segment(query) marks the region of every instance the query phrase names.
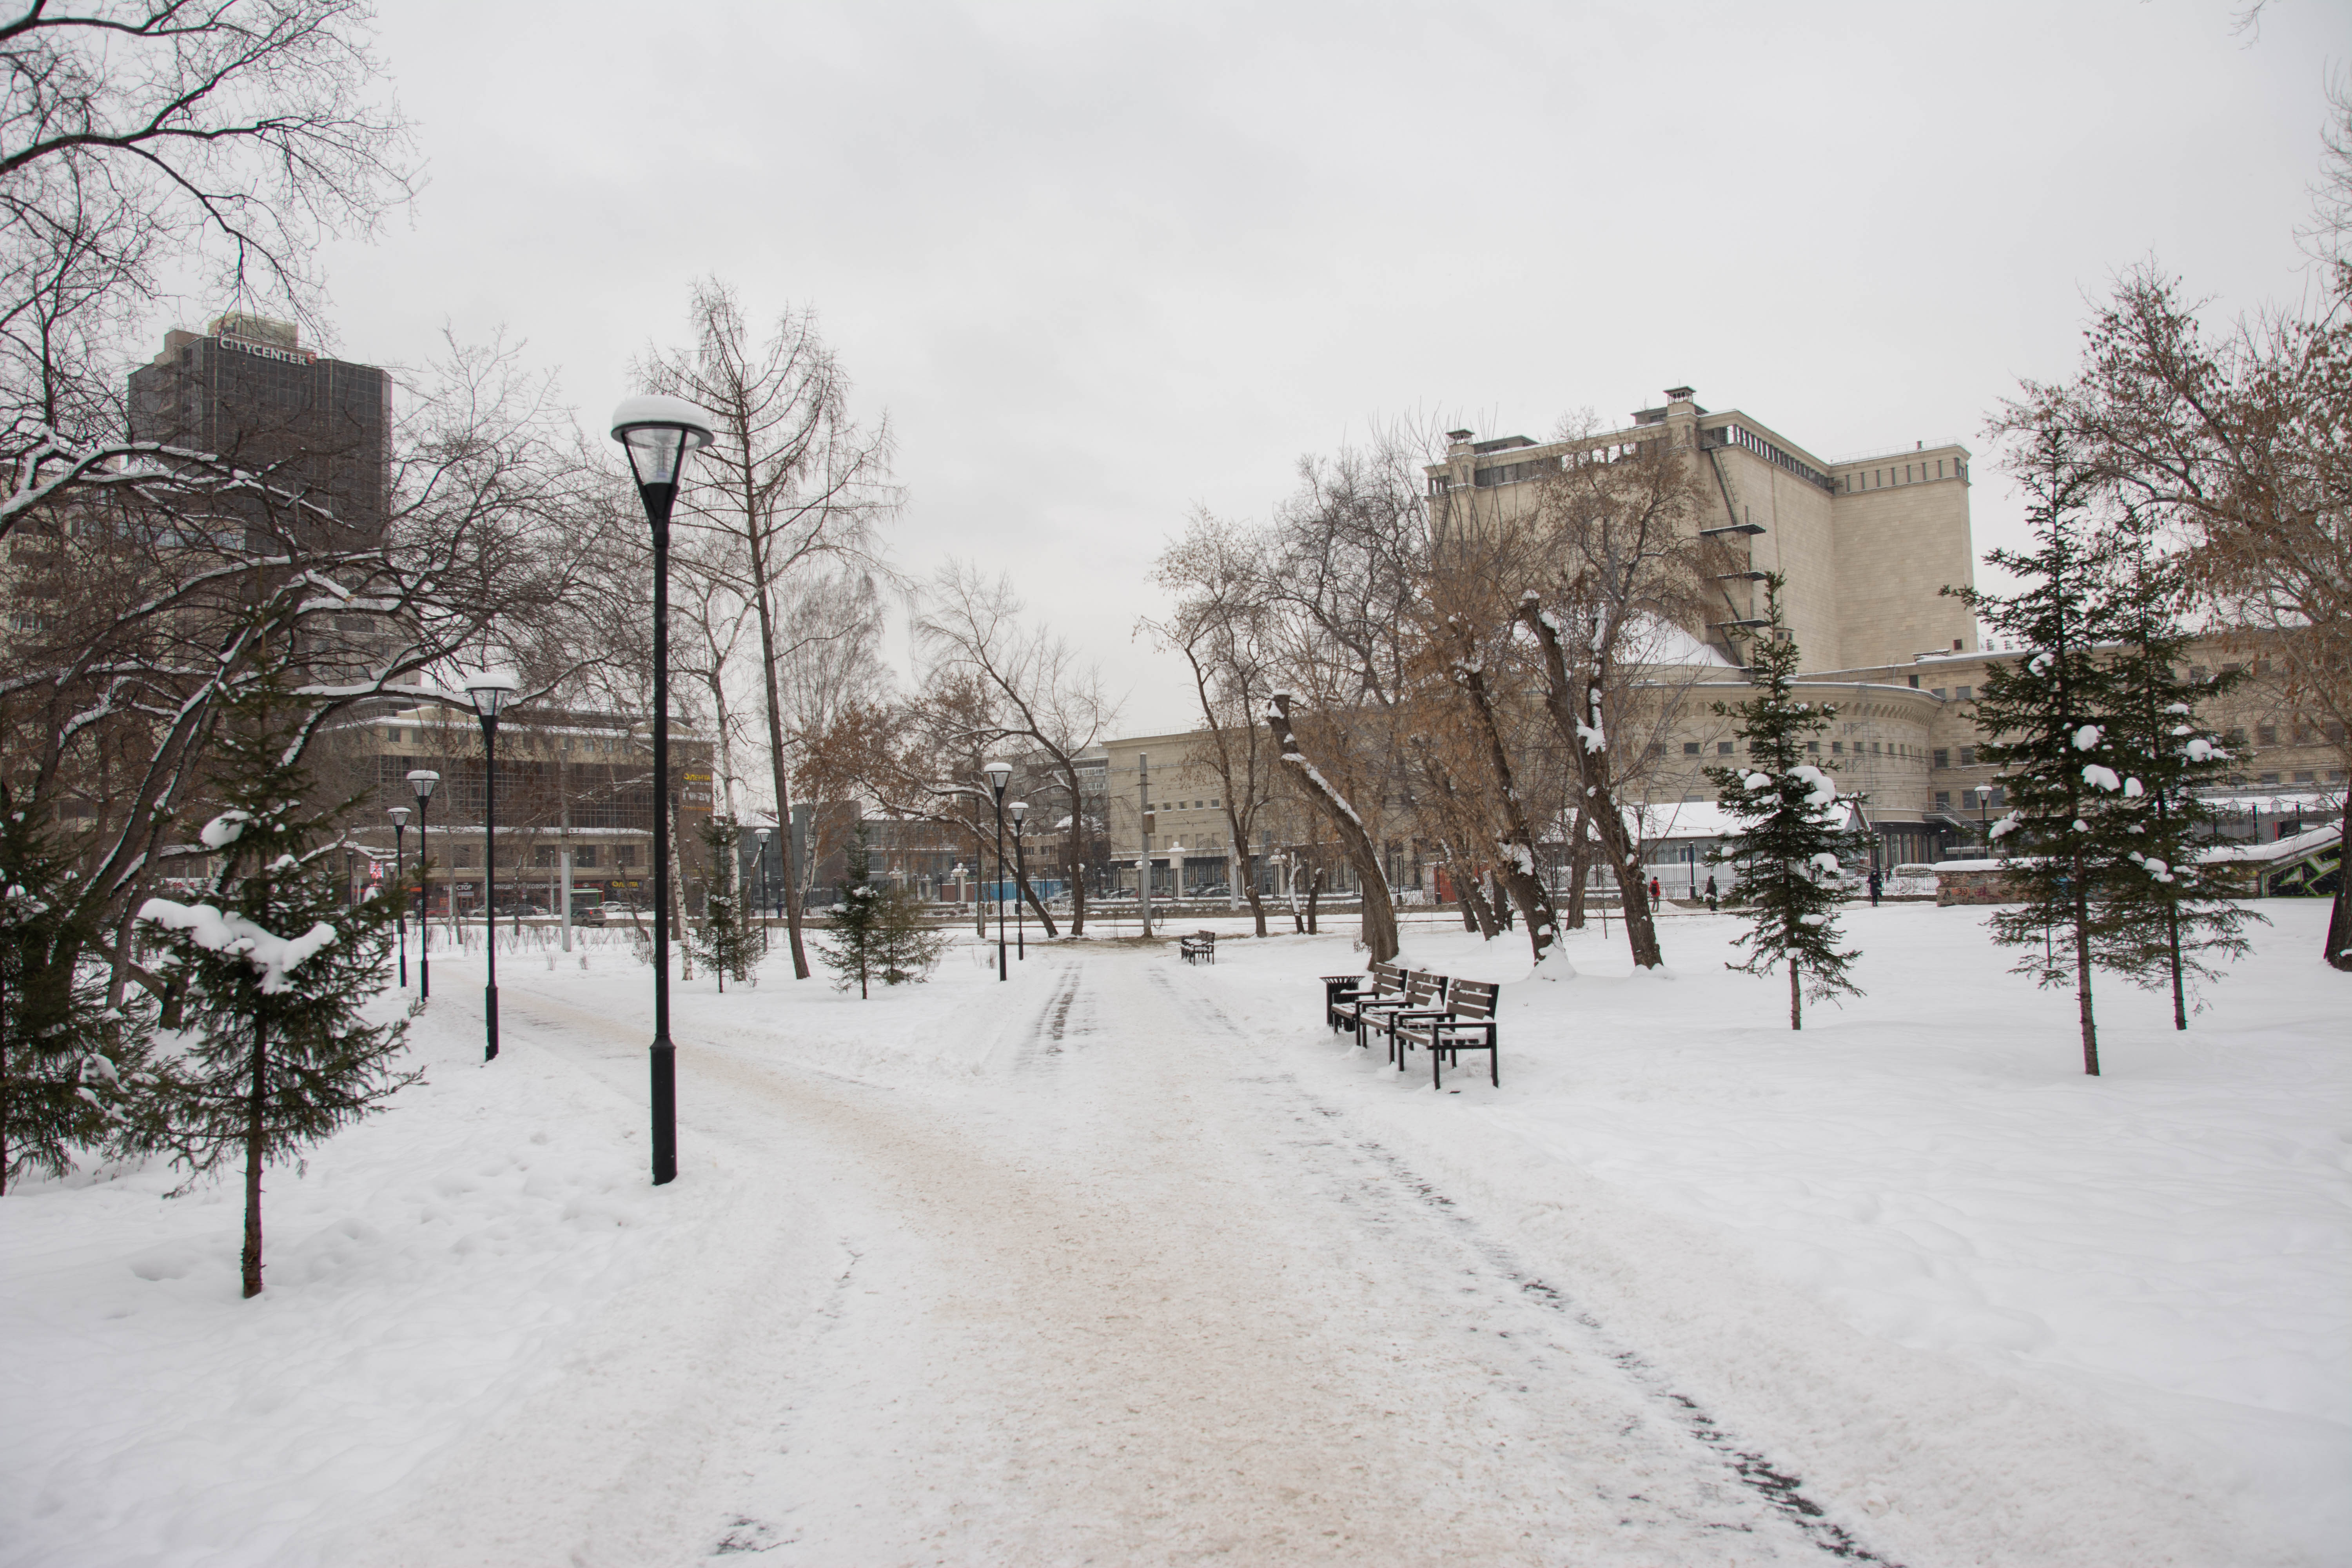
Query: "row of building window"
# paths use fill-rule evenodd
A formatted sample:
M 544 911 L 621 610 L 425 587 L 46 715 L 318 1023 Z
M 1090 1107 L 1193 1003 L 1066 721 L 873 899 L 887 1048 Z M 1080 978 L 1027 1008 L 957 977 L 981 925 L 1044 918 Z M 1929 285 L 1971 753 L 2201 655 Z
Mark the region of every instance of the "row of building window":
M 1950 461 L 1950 473 L 1947 472 L 1947 459 L 1937 459 L 1931 465 L 1925 461 L 1903 465 L 1899 471 L 1892 467 L 1864 471 L 1856 470 L 1844 476 L 1843 486 L 1846 493 L 1962 476 L 1963 468 L 1957 461 Z
M 1714 444 L 1737 446 L 1825 489 L 1834 492 L 1837 487 L 1831 477 L 1736 423 L 1725 426 L 1707 433 L 1716 437 Z
M 572 853 L 574 870 L 600 868 L 604 848 L 611 848 L 613 867 L 624 869 L 634 868 L 638 863 L 639 847 L 631 843 L 612 846 L 575 845 Z M 478 865 L 480 854 L 478 846 L 461 844 L 452 847 L 449 862 L 457 868 L 472 868 Z M 558 847 L 551 845 L 533 846 L 531 864 L 534 868 L 551 870 L 559 868 Z M 502 845 L 498 857 L 501 868 L 510 868 L 518 865 L 518 848 Z

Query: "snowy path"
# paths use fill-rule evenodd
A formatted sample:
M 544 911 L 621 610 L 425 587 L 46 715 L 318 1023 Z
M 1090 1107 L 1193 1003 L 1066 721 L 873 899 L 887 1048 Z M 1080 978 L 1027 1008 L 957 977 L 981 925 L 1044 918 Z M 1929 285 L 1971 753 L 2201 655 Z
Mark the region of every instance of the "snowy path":
M 333 1554 L 338 1562 L 659 1563 L 754 1551 L 780 1563 L 1192 1561 L 1760 1563 L 1819 1560 L 1850 1543 L 1788 1501 L 1633 1352 L 1574 1314 L 1403 1163 L 1356 1137 L 1165 961 L 1115 952 L 1034 959 L 1021 994 L 1035 1012 L 1009 1033 L 986 1091 L 943 1097 L 864 1085 L 723 1046 L 681 1050 L 690 1149 L 711 1151 L 687 1180 L 726 1184 L 726 1194 L 668 1246 L 700 1276 L 688 1303 L 645 1289 L 621 1297 L 579 1336 L 558 1376 L 403 1487 Z M 507 990 L 506 1027 L 627 1082 L 642 1070 L 642 1028 L 600 1017 L 522 978 Z

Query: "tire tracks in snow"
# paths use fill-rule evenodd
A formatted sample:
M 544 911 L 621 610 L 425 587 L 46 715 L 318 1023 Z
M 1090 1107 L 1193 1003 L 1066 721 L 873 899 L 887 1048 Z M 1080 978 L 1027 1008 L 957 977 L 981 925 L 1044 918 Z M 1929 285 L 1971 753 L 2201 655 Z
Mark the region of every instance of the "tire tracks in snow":
M 1484 1261 L 1490 1286 L 1500 1285 L 1575 1325 L 1588 1342 L 1589 1352 L 1611 1363 L 1671 1422 L 1821 1553 L 1837 1560 L 1899 1567 L 1869 1549 L 1804 1491 L 1802 1479 L 1717 1422 L 1700 1403 L 1676 1388 L 1670 1374 L 1612 1334 L 1594 1314 L 1524 1265 L 1507 1247 L 1489 1235 L 1443 1190 L 1376 1139 L 1354 1138 L 1344 1146 L 1379 1172 L 1378 1184 L 1405 1196 L 1451 1230 Z M 1175 1006 L 1184 1006 L 1242 1048 L 1255 1051 L 1257 1044 L 1202 986 L 1192 985 L 1181 995 L 1171 972 L 1156 967 L 1149 972 L 1153 984 Z M 1320 1100 L 1291 1073 L 1277 1071 L 1255 1077 L 1251 1081 L 1287 1089 L 1304 1103 L 1297 1116 L 1310 1146 L 1340 1148 L 1337 1139 L 1315 1138 L 1311 1117 L 1344 1123 L 1348 1113 Z

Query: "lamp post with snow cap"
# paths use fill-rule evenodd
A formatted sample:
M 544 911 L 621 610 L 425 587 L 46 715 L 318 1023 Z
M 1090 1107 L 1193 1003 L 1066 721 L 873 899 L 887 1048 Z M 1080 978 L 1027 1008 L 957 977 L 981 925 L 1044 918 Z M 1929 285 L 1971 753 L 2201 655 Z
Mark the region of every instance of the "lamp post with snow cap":
M 417 803 L 416 810 L 420 832 L 420 881 L 424 905 L 420 927 L 419 979 L 419 1002 L 429 1000 L 429 944 L 430 941 L 429 850 L 427 807 L 441 776 L 436 771 L 415 770 L 405 775 Z
M 714 440 L 714 428 L 707 413 L 680 398 L 643 395 L 623 401 L 614 414 L 611 434 L 625 449 L 651 531 L 654 573 L 653 629 L 655 939 L 655 1032 L 650 1049 L 653 1184 L 664 1185 L 677 1174 L 675 1048 L 669 1033 L 668 745 L 667 682 L 667 559 L 670 519 L 687 456 Z
M 757 887 L 761 917 L 762 953 L 767 952 L 769 937 L 768 918 L 768 879 L 766 846 L 772 831 L 767 826 L 754 829 L 757 860 Z
M 1000 761 L 991 761 L 982 770 L 992 794 L 996 820 L 996 893 L 1000 982 L 1007 981 L 1009 976 L 1004 932 L 1003 866 L 1003 826 L 1006 788 L 1013 770 L 1010 763 Z
M 496 897 L 495 782 L 497 726 L 500 711 L 516 689 L 518 681 L 505 671 L 491 670 L 481 673 L 467 682 L 467 692 L 479 721 L 485 744 L 485 942 L 488 969 L 485 995 L 486 1061 L 495 1060 L 499 1054 L 499 1012 L 496 971 Z
M 408 894 L 403 873 L 403 836 L 410 810 L 406 807 L 389 807 L 386 814 L 394 823 L 395 833 L 395 872 L 394 889 L 397 901 L 395 910 L 398 955 L 398 984 L 404 989 L 408 984 L 405 943 L 405 917 L 408 902 Z
M 1013 818 L 1016 872 L 1013 893 L 1015 918 L 1015 956 L 1025 963 L 1025 912 L 1023 903 L 1025 887 L 1025 856 L 1024 850 L 1024 824 L 1029 808 L 1024 801 L 1013 801 L 1006 807 Z

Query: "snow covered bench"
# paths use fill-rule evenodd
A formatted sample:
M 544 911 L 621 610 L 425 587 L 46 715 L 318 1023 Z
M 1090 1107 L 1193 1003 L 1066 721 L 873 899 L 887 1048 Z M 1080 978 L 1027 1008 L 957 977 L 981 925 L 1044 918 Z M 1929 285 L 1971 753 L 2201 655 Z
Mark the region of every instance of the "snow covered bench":
M 1374 964 L 1369 975 L 1370 989 L 1363 989 L 1364 976 L 1327 976 L 1327 1023 L 1335 1033 L 1344 1030 L 1355 1032 L 1358 1045 L 1362 1045 L 1361 1019 L 1368 1009 L 1375 1011 L 1402 1005 L 1407 973 L 1399 965 L 1385 963 Z
M 1417 1045 L 1431 1050 L 1433 1088 L 1442 1088 L 1442 1063 L 1458 1064 L 1459 1050 L 1486 1050 L 1490 1056 L 1490 1082 L 1499 1088 L 1499 1066 L 1496 1021 L 1496 984 L 1460 980 L 1452 984 L 1447 1007 L 1443 1013 L 1401 1014 L 1391 1023 L 1393 1051 L 1401 1072 L 1403 1068 L 1402 1052 Z
M 1187 963 L 1214 963 L 1216 932 L 1202 929 L 1180 939 L 1180 956 Z

